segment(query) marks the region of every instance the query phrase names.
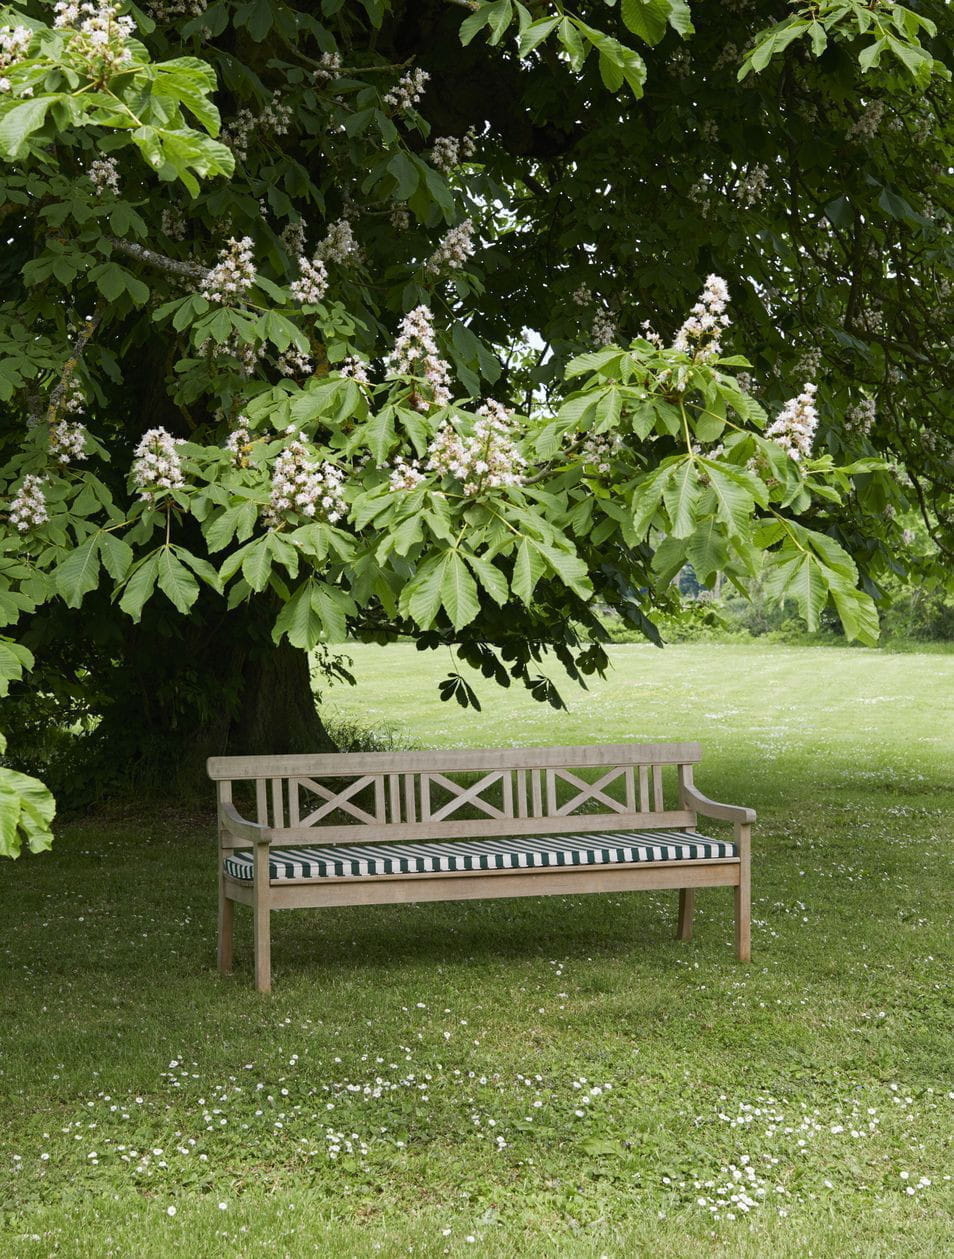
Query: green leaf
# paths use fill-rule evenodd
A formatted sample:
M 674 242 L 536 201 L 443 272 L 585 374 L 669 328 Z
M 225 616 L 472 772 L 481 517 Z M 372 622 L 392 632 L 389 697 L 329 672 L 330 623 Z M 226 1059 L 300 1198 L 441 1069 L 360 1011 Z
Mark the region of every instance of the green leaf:
M 480 610 L 476 585 L 458 550 L 448 550 L 445 554 L 441 584 L 441 601 L 455 629 L 459 631 L 476 618 Z
M 665 34 L 670 15 L 670 0 L 621 0 L 620 6 L 621 18 L 627 29 L 651 45 L 657 44 Z
M 139 563 L 126 583 L 119 605 L 135 622 L 139 621 L 144 604 L 151 596 L 155 589 L 159 558 L 159 552 L 155 552 Z
M 560 22 L 560 16 L 538 19 L 525 28 L 520 35 L 518 41 L 518 54 L 521 58 L 525 58 L 549 36 Z
M 260 592 L 266 588 L 271 572 L 273 555 L 270 545 L 270 535 L 265 535 L 246 546 L 244 550 L 241 566 L 243 576 L 253 591 Z
M 258 510 L 254 502 L 248 500 L 227 508 L 209 521 L 204 530 L 206 545 L 211 553 L 222 549 L 230 543 L 235 536 L 241 543 L 251 536 L 257 520 Z
M 86 594 L 95 589 L 98 584 L 100 570 L 99 535 L 95 533 L 70 552 L 54 571 L 53 576 L 55 588 L 69 607 L 78 608 Z
M 507 602 L 509 591 L 507 580 L 503 572 L 492 563 L 484 557 L 468 553 L 467 560 L 482 587 L 499 606 L 503 606 Z
M 484 4 L 480 9 L 464 20 L 460 27 L 459 36 L 462 45 L 467 46 L 479 31 L 489 23 L 491 15 L 489 11 L 490 6 Z
M 431 627 L 441 606 L 442 597 L 443 563 L 444 552 L 431 556 L 423 563 L 415 576 L 402 592 L 401 604 L 420 628 L 427 629 Z
M 178 558 L 171 547 L 167 545 L 162 548 L 159 555 L 157 573 L 157 583 L 159 587 L 180 613 L 187 613 L 199 595 L 198 583 L 193 575 Z
M 272 634 L 273 639 L 277 644 L 284 635 L 292 645 L 302 650 L 312 650 L 320 640 L 324 627 L 320 612 L 313 602 L 312 596 L 315 583 L 311 578 L 302 583 L 281 610 L 276 620 Z
M 693 459 L 686 457 L 671 469 L 662 495 L 670 521 L 670 531 L 675 538 L 686 538 L 695 531 L 697 509 L 702 492 L 698 471 Z
M 0 119 L 0 153 L 12 160 L 20 156 L 29 136 L 44 125 L 47 113 L 51 105 L 61 98 L 57 95 L 37 97 L 15 105 L 5 111 Z
M 0 767 L 0 857 L 16 858 L 21 854 L 24 840 L 31 852 L 36 853 L 49 849 L 54 841 L 50 827 L 55 813 L 55 802 L 50 792 L 40 780 L 5 767 Z
M 512 592 L 528 607 L 531 603 L 534 588 L 546 569 L 545 561 L 537 545 L 533 544 L 530 539 L 524 538 L 521 542 L 516 555 L 511 583 Z
M 312 590 L 312 606 L 319 614 L 324 630 L 324 641 L 339 643 L 344 642 L 347 636 L 346 615 L 355 611 L 354 602 L 344 591 L 322 582 L 314 584 Z

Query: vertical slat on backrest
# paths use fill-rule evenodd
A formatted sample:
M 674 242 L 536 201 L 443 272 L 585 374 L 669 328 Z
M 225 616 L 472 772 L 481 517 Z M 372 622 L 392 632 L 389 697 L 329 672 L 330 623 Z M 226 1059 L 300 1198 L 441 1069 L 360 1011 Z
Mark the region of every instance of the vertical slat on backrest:
M 649 798 L 648 773 L 648 766 L 642 764 L 638 766 L 639 778 L 639 794 L 640 800 L 639 807 L 641 813 L 650 812 Z
M 629 812 L 636 812 L 634 770 L 634 766 L 626 766 L 624 769 L 625 801 L 626 807 Z
M 420 786 L 420 791 L 421 821 L 426 822 L 430 820 L 431 814 L 431 795 L 430 788 L 431 786 L 430 775 L 424 773 L 419 774 Z
M 383 775 L 375 775 L 374 781 L 375 803 L 375 815 L 377 823 L 385 825 L 387 820 L 386 805 L 385 784 Z
M 300 781 L 290 777 L 287 781 L 288 805 L 288 825 L 293 828 L 298 827 L 300 823 Z
M 415 794 L 415 783 L 416 775 L 412 773 L 408 773 L 404 775 L 406 819 L 407 823 L 413 823 L 417 821 L 417 812 Z
M 263 779 L 255 779 L 256 799 L 256 811 L 257 815 L 256 819 L 259 825 L 268 826 L 267 782 Z
M 662 766 L 659 764 L 654 764 L 652 768 L 653 784 L 653 806 L 655 811 L 663 811 L 664 807 L 662 772 Z
M 389 822 L 392 824 L 400 824 L 402 820 L 402 815 L 400 789 L 400 779 L 398 774 L 394 773 L 388 775 L 388 780 L 390 800 L 390 815 Z
M 272 804 L 273 826 L 280 828 L 285 826 L 284 815 L 283 786 L 283 780 L 279 778 L 273 778 L 271 781 L 271 796 Z
M 545 771 L 547 803 L 547 816 L 556 816 L 557 806 L 556 781 L 556 774 L 554 769 L 548 768 Z
M 502 778 L 503 798 L 503 809 L 504 815 L 508 818 L 514 818 L 513 777 L 513 772 L 509 769 L 504 769 Z
M 527 771 L 523 769 L 516 770 L 517 784 L 517 817 L 524 818 L 528 817 L 527 807 L 528 803 L 527 798 Z
M 532 801 L 532 817 L 539 817 L 543 815 L 541 783 L 541 777 L 542 771 L 538 769 L 533 769 L 530 771 L 531 777 Z

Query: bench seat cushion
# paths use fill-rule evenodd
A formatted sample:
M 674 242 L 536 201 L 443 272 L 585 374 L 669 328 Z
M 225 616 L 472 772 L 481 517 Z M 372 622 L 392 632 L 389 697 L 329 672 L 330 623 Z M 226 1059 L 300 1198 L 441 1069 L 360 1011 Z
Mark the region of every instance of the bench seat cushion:
M 661 830 L 630 832 L 610 832 L 436 842 L 272 848 L 269 855 L 270 880 L 278 882 L 323 879 L 364 878 L 377 875 L 424 874 L 643 863 L 738 859 L 734 843 L 715 840 L 691 831 Z M 249 883 L 253 876 L 252 852 L 234 850 L 224 860 L 225 874 Z

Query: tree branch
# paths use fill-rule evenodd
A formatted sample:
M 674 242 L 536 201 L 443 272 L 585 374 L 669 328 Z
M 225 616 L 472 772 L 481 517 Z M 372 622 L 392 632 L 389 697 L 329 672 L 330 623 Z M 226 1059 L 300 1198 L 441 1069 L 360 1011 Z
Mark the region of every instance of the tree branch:
M 137 243 L 116 238 L 107 238 L 109 245 L 115 250 L 148 265 L 178 276 L 204 279 L 210 269 L 199 263 L 175 259 L 147 248 Z

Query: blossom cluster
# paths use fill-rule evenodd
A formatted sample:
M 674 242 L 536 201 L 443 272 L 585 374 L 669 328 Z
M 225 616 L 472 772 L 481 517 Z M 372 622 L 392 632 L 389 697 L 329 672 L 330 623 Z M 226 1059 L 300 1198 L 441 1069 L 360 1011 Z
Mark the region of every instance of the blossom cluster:
M 291 295 L 296 301 L 306 304 L 317 304 L 321 302 L 327 290 L 328 284 L 328 273 L 324 262 L 317 255 L 312 261 L 303 255 L 298 261 L 299 277 L 290 286 Z
M 387 369 L 391 375 L 412 377 L 426 381 L 429 388 L 430 400 L 417 394 L 412 403 L 419 411 L 427 411 L 430 405 L 445 406 L 451 399 L 449 364 L 439 356 L 435 338 L 431 313 L 427 306 L 420 305 L 408 313 L 402 321 L 394 347 L 387 360 Z
M 207 9 L 208 0 L 153 0 L 153 3 L 147 6 L 151 16 L 158 22 L 168 22 L 180 17 L 198 17 Z
M 301 257 L 305 251 L 305 244 L 306 230 L 303 220 L 299 219 L 288 222 L 282 231 L 280 238 L 288 253 L 295 257 Z
M 255 283 L 256 273 L 254 264 L 252 239 L 246 236 L 240 239 L 230 238 L 225 249 L 221 251 L 218 263 L 207 273 L 200 290 L 202 296 L 213 302 L 228 303 L 233 299 L 243 296 Z
M 45 523 L 49 520 L 46 499 L 42 486 L 45 478 L 34 474 L 28 474 L 10 504 L 9 515 L 10 523 L 22 534 Z
M 475 496 L 485 489 L 519 485 L 523 483 L 522 469 L 527 465 L 514 443 L 512 433 L 512 416 L 500 403 L 489 399 L 478 411 L 472 434 L 464 438 L 448 424 L 442 426 L 428 448 L 426 468 L 441 476 L 450 475 L 462 482 L 465 495 Z
M 801 394 L 787 402 L 775 421 L 766 429 L 766 436 L 777 444 L 795 461 L 810 457 L 818 418 L 815 402 L 816 386 L 811 383 L 806 383 Z
M 580 457 L 584 464 L 593 467 L 600 474 L 608 474 L 611 470 L 611 461 L 623 444 L 623 439 L 619 433 L 588 433 L 580 449 Z
M 469 218 L 447 231 L 437 249 L 428 260 L 427 270 L 433 274 L 445 269 L 452 270 L 460 269 L 469 258 L 473 256 L 475 249 L 473 238 L 474 224 Z
M 49 436 L 49 451 L 62 465 L 73 461 L 84 461 L 87 457 L 85 449 L 87 430 L 83 423 L 61 420 L 51 426 Z
M 155 501 L 163 491 L 184 488 L 185 482 L 180 457 L 176 447 L 182 444 L 183 439 L 174 438 L 165 428 L 159 427 L 148 430 L 141 439 L 136 449 L 132 469 L 132 476 L 141 500 L 150 503 Z
M 689 316 L 677 332 L 673 345 L 676 350 L 689 354 L 698 362 L 707 362 L 717 358 L 721 353 L 721 337 L 723 329 L 729 325 L 729 318 L 724 312 L 730 297 L 726 283 L 721 277 L 712 274 L 707 277 L 705 286 L 700 298 L 691 309 Z
M 283 375 L 289 377 L 303 377 L 311 375 L 314 369 L 314 365 L 310 356 L 291 345 L 289 348 L 282 352 L 277 361 L 278 370 Z
M 572 300 L 574 304 L 580 307 L 586 307 L 591 303 L 593 296 L 591 289 L 586 284 L 582 284 L 572 293 Z
M 435 168 L 447 174 L 463 162 L 473 157 L 476 151 L 476 137 L 474 129 L 470 128 L 463 137 L 440 137 L 435 140 L 432 146 L 430 161 Z
M 393 492 L 409 492 L 416 488 L 426 479 L 418 460 L 407 460 L 402 456 L 396 456 L 393 462 L 389 477 L 389 489 Z
M 877 414 L 877 408 L 874 399 L 865 397 L 847 411 L 845 417 L 846 424 L 848 428 L 865 436 L 869 434 L 875 422 Z
M 749 168 L 740 178 L 735 189 L 735 198 L 745 207 L 753 207 L 763 200 L 769 185 L 769 171 L 767 166 L 757 164 Z
M 225 442 L 225 449 L 231 456 L 236 467 L 242 466 L 251 439 L 245 415 L 238 415 L 236 422 L 236 426 L 228 435 Z
M 307 517 L 319 517 L 333 524 L 347 514 L 347 505 L 341 492 L 345 473 L 330 463 L 318 463 L 305 443 L 307 439 L 303 432 L 297 432 L 276 458 L 272 477 L 270 499 L 264 513 L 265 522 L 271 528 L 278 528 L 289 519 L 290 514 L 299 513 Z
M 606 346 L 615 342 L 618 334 L 618 329 L 610 314 L 602 309 L 598 309 L 593 318 L 590 331 L 591 338 L 598 346 Z
M 410 109 L 419 102 L 430 76 L 427 72 L 419 68 L 415 68 L 405 73 L 394 87 L 382 97 L 384 105 L 398 112 L 404 112 Z
M 249 143 L 256 132 L 270 133 L 274 135 L 284 135 L 289 132 L 294 114 L 292 107 L 286 102 L 282 100 L 280 92 L 276 90 L 268 104 L 257 114 L 247 107 L 242 107 L 222 130 L 221 139 L 232 149 L 235 156 L 241 160 L 247 158 Z
M 339 52 L 324 52 L 319 59 L 319 66 L 313 72 L 313 81 L 319 86 L 323 86 L 339 76 L 342 66 L 342 60 Z
M 358 384 L 368 386 L 371 382 L 368 373 L 368 365 L 362 360 L 354 356 L 348 356 L 341 364 L 338 369 L 341 375 L 355 380 Z
M 87 174 L 97 194 L 101 196 L 108 191 L 118 195 L 120 190 L 118 165 L 115 159 L 110 157 L 93 160 L 88 168 Z
M 185 216 L 177 206 L 163 209 L 161 216 L 161 231 L 168 239 L 176 241 L 183 241 L 187 234 L 187 226 Z
M 322 260 L 335 263 L 345 263 L 349 257 L 357 253 L 359 248 L 348 218 L 342 218 L 329 227 L 324 238 L 318 245 L 315 256 L 316 260 Z
M 105 0 L 98 3 L 88 0 L 78 3 L 73 0 L 58 0 L 54 10 L 54 27 L 72 33 L 70 49 L 84 61 L 90 74 L 101 78 L 116 73 L 132 62 L 132 53 L 126 43 L 136 30 L 134 19 L 126 15 L 119 16 L 118 6 Z
M 0 27 L 0 92 L 10 92 L 11 85 L 10 81 L 3 72 L 24 58 L 32 38 L 32 32 L 28 27 L 22 26 L 13 27 L 6 25 Z
M 867 103 L 862 112 L 849 129 L 847 134 L 850 139 L 867 140 L 874 138 L 880 127 L 885 110 L 885 103 L 877 98 Z

